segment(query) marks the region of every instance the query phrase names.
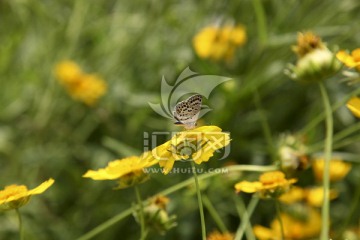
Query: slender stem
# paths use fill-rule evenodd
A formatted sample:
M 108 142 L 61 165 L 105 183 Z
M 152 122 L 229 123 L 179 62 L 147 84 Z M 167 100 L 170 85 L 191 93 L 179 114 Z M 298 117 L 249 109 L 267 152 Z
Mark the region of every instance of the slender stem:
M 325 113 L 326 119 L 326 135 L 324 151 L 325 153 L 325 160 L 323 178 L 323 182 L 324 196 L 322 210 L 322 226 L 320 238 L 322 240 L 329 240 L 329 227 L 330 205 L 329 192 L 330 186 L 330 182 L 329 173 L 330 163 L 332 155 L 332 147 L 333 125 L 333 120 L 331 107 L 329 98 L 327 93 L 323 82 L 319 82 L 320 91 L 322 96 Z
M 141 230 L 140 240 L 144 240 L 146 237 L 145 222 L 144 215 L 143 200 L 142 202 L 140 191 L 138 186 L 137 183 L 134 187 L 137 200 L 139 208 L 139 218 Z
M 226 226 L 222 220 L 220 216 L 211 202 L 209 198 L 205 195 L 203 195 L 202 198 L 204 206 L 206 207 L 213 219 L 222 233 L 224 233 L 229 232 Z
M 18 208 L 15 209 L 15 210 L 17 214 L 19 223 L 19 239 L 22 240 L 24 239 L 23 231 L 23 227 L 22 218 L 20 212 Z
M 281 240 L 284 240 L 285 239 L 284 228 L 283 223 L 281 218 L 280 203 L 278 199 L 275 199 L 276 210 L 276 214 L 279 222 L 281 235 Z
M 257 23 L 257 27 L 259 38 L 261 44 L 264 45 L 267 43 L 267 35 L 266 18 L 264 9 L 261 3 L 261 0 L 254 0 L 252 1 L 255 12 L 256 19 Z
M 248 206 L 247 210 L 246 210 L 243 202 L 238 200 L 239 199 L 235 198 L 236 207 L 238 211 L 239 216 L 241 219 L 241 223 L 238 228 L 236 232 L 236 234 L 234 240 L 241 240 L 244 234 L 245 230 L 252 229 L 248 228 L 250 225 L 250 218 L 252 215 L 260 199 L 256 196 L 254 194 Z M 252 233 L 253 232 L 249 233 L 247 230 L 247 239 L 255 239 Z
M 327 114 L 321 113 L 315 117 L 304 127 L 298 133 L 305 134 L 309 131 L 315 127 L 323 120 L 324 120 L 326 116 L 325 115 Z M 358 94 L 360 94 L 360 88 L 357 88 L 357 89 L 353 91 L 348 94 L 341 100 L 334 104 L 334 105 L 331 109 L 332 112 L 336 111 L 338 109 L 344 105 L 348 100 L 351 96 L 355 96 Z
M 202 201 L 201 192 L 199 184 L 199 180 L 196 171 L 196 167 L 194 162 L 192 160 L 191 163 L 193 174 L 194 177 L 197 194 L 198 202 L 199 209 L 201 222 L 202 238 L 204 240 L 206 240 L 206 230 L 204 214 L 203 206 Z
M 268 166 L 252 165 L 235 165 L 227 167 L 223 168 L 220 168 L 219 171 L 212 171 L 198 176 L 198 179 L 201 180 L 207 179 L 221 174 L 232 172 L 241 172 L 245 171 L 262 172 L 273 171 L 278 169 L 277 167 L 272 165 Z M 123 219 L 129 216 L 133 213 L 133 208 L 128 208 L 99 225 L 85 234 L 79 237 L 77 240 L 87 240 L 92 238 L 114 225 Z M 177 191 L 190 185 L 194 183 L 192 178 L 183 181 L 172 186 L 153 195 L 163 195 L 165 196 Z M 146 199 L 143 203 L 147 203 Z
M 267 143 L 268 149 L 273 161 L 277 160 L 276 159 L 276 154 L 275 150 L 274 143 L 271 132 L 269 124 L 267 118 L 264 113 L 259 94 L 258 90 L 256 88 L 254 95 L 254 102 L 257 109 L 259 113 L 261 121 L 261 124 L 264 136 Z

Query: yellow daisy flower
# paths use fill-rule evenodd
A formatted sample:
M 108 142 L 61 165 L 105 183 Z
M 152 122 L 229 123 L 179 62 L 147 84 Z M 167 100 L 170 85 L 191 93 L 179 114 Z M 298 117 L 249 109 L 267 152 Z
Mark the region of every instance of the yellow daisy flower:
M 152 150 L 152 158 L 158 160 L 160 165 L 163 169 L 163 174 L 168 174 L 173 167 L 175 161 L 182 160 L 193 160 L 197 164 L 201 164 L 202 162 L 206 162 L 213 156 L 214 152 L 226 146 L 230 143 L 230 137 L 228 133 L 222 132 L 221 128 L 214 126 L 203 126 L 194 129 L 180 132 L 176 134 L 168 141 Z
M 81 69 L 75 62 L 67 60 L 61 62 L 55 66 L 55 74 L 58 80 L 64 87 L 72 98 L 82 102 L 89 106 L 93 106 L 98 100 L 100 98 L 106 93 L 107 87 L 106 83 L 103 79 L 98 76 L 94 74 L 88 74 L 84 73 Z
M 280 171 L 274 171 L 272 172 L 268 172 L 263 174 L 259 177 L 259 181 L 252 182 L 244 181 L 235 184 L 235 188 L 237 193 L 242 192 L 252 193 L 259 192 L 262 197 L 278 197 L 285 192 L 289 190 L 290 186 L 298 180 L 296 179 L 286 179 L 284 173 Z
M 359 118 L 360 118 L 360 98 L 356 97 L 354 97 L 352 98 L 348 101 L 346 105 L 348 109 L 352 112 L 353 115 Z
M 290 204 L 301 201 L 304 199 L 306 191 L 300 187 L 294 186 L 289 190 L 289 191 L 281 195 L 279 198 L 280 201 L 287 204 Z
M 203 28 L 193 39 L 193 44 L 195 51 L 199 57 L 206 59 L 208 58 L 216 61 L 220 60 L 224 60 L 229 61 L 233 59 L 236 48 L 245 44 L 246 40 L 246 32 L 244 27 L 240 25 L 237 26 L 227 25 L 223 27 L 210 26 Z
M 339 181 L 343 179 L 348 173 L 351 169 L 351 164 L 335 158 L 330 161 L 330 169 L 329 173 L 330 177 L 330 181 Z M 323 177 L 324 165 L 324 159 L 320 158 L 313 160 L 313 170 L 315 177 L 318 181 L 322 181 Z
M 15 209 L 20 207 L 26 204 L 29 200 L 32 195 L 35 195 L 43 193 L 46 190 L 54 183 L 54 180 L 50 178 L 50 179 L 44 182 L 37 187 L 33 189 L 29 190 L 25 185 L 12 185 L 6 186 L 3 191 L 2 189 L 0 192 L 0 209 L 3 210 Z
M 309 205 L 316 207 L 321 207 L 323 203 L 324 193 L 324 191 L 322 187 L 316 187 L 312 188 L 306 189 L 305 194 L 305 199 Z M 331 200 L 335 199 L 338 195 L 338 192 L 335 190 L 330 190 L 329 195 L 329 199 Z
M 229 233 L 221 233 L 217 231 L 215 231 L 211 232 L 207 237 L 207 240 L 233 240 L 235 236 L 233 235 L 235 234 Z
M 311 208 L 307 208 L 306 211 L 307 215 L 306 219 L 298 219 L 294 217 L 284 213 L 280 214 L 281 219 L 283 224 L 284 231 L 284 235 L 285 239 L 298 240 L 302 240 L 309 239 L 315 237 L 320 233 L 321 227 L 321 217 L 319 213 L 315 210 Z M 254 225 L 253 229 L 255 236 L 260 240 L 281 240 L 281 228 L 278 219 L 275 219 L 271 224 L 269 228 L 258 225 Z
M 343 50 L 339 51 L 336 55 L 337 59 L 350 68 L 356 68 L 356 70 L 360 71 L 360 48 L 357 48 L 350 53 L 352 54 L 349 54 L 345 51 Z
M 151 166 L 157 163 L 157 161 L 149 161 L 148 153 L 144 153 L 141 157 L 133 156 L 122 159 L 109 162 L 107 166 L 104 168 L 99 169 L 95 171 L 93 170 L 89 170 L 82 176 L 85 178 L 90 178 L 94 180 L 114 180 L 118 179 L 118 189 L 129 187 L 147 180 L 147 176 L 144 172 L 143 169 Z

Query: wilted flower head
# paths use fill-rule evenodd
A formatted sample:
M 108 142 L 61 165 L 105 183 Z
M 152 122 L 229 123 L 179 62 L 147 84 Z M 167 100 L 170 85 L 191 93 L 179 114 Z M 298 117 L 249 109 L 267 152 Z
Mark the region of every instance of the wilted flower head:
M 245 44 L 246 40 L 246 32 L 244 27 L 240 25 L 235 26 L 231 25 L 226 25 L 222 27 L 218 26 L 209 26 L 202 29 L 193 39 L 193 44 L 195 51 L 199 57 L 207 59 L 208 58 L 216 61 L 223 60 L 229 61 L 233 59 L 235 52 L 236 48 Z
M 341 65 L 337 60 L 335 56 L 325 45 L 318 36 L 317 36 L 312 33 L 309 32 L 305 33 L 298 33 L 298 42 L 297 46 L 293 46 L 292 48 L 299 58 L 295 66 L 290 64 L 288 69 L 284 72 L 287 74 L 293 79 L 300 82 L 309 83 L 321 81 L 336 73 L 340 69 Z
M 252 193 L 258 192 L 262 198 L 276 198 L 290 189 L 291 185 L 295 183 L 298 180 L 293 178 L 291 179 L 286 179 L 284 173 L 280 171 L 273 171 L 271 172 L 264 173 L 259 177 L 259 181 L 251 182 L 246 181 L 242 181 L 236 184 L 235 185 L 235 189 L 237 193 L 241 192 Z
M 143 168 L 149 167 L 157 163 L 157 161 L 150 161 L 148 158 L 148 153 L 144 153 L 141 157 L 135 156 L 129 157 L 122 159 L 109 162 L 106 168 L 102 168 L 95 171 L 93 170 L 89 170 L 82 176 L 85 178 L 90 178 L 94 180 L 118 180 L 118 189 L 126 188 L 143 182 L 148 179 L 148 175 L 144 172 Z
M 168 230 L 176 226 L 177 225 L 176 220 L 176 216 L 174 215 L 169 216 L 166 207 L 170 200 L 169 198 L 162 196 L 156 196 L 150 200 L 148 204 L 144 206 L 144 214 L 145 222 L 146 226 L 147 226 L 161 234 L 165 234 Z M 135 215 L 136 220 L 139 221 L 139 212 L 136 212 Z
M 202 162 L 206 162 L 213 156 L 214 152 L 226 146 L 230 143 L 230 137 L 228 133 L 224 133 L 218 126 L 203 126 L 194 129 L 180 132 L 176 134 L 168 141 L 152 150 L 151 159 L 159 161 L 159 165 L 163 168 L 163 173 L 168 174 L 173 167 L 175 161 L 184 160 L 194 161 L 197 164 L 201 164 Z
M 306 169 L 309 165 L 309 158 L 306 152 L 307 148 L 304 142 L 304 138 L 302 137 L 290 134 L 282 134 L 279 139 L 278 146 L 278 153 L 277 153 L 281 168 L 284 172 L 288 173 L 292 173 L 293 171 Z
M 73 98 L 84 103 L 89 106 L 93 106 L 98 100 L 101 97 L 106 93 L 107 86 L 104 80 L 98 76 L 94 74 L 88 74 L 84 73 L 81 69 L 75 62 L 67 60 L 68 61 L 63 61 L 57 64 L 55 68 L 55 74 L 58 80 L 64 87 L 70 95 Z
M 40 194 L 42 193 L 50 187 L 54 182 L 54 180 L 50 178 L 50 179 L 44 182 L 37 187 L 31 190 L 30 190 L 24 185 L 12 185 L 6 186 L 3 191 L 2 189 L 0 192 L 0 210 L 5 210 L 16 209 L 26 204 L 29 200 L 32 195 Z
M 330 169 L 329 173 L 330 181 L 339 181 L 343 179 L 348 173 L 351 169 L 351 164 L 344 161 L 338 158 L 335 158 L 330 160 Z M 314 160 L 312 166 L 315 177 L 318 181 L 322 181 L 323 177 L 324 167 L 325 163 L 323 158 L 318 158 Z

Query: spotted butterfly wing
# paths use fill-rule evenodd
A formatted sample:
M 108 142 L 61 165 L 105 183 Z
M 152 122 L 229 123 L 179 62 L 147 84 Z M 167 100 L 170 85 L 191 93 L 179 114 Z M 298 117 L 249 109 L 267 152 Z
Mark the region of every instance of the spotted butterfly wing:
M 202 100 L 202 96 L 198 94 L 196 94 L 183 101 L 179 102 L 175 107 L 175 109 L 173 113 L 174 118 L 177 122 L 174 123 L 176 124 L 184 125 L 185 129 L 191 129 L 195 128 L 196 124 L 196 122 L 198 119 L 201 108 Z

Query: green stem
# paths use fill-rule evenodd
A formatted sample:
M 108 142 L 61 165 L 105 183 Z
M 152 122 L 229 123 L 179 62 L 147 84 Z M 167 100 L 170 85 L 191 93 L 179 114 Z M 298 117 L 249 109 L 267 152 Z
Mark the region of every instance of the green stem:
M 248 165 L 235 165 L 219 169 L 219 171 L 212 171 L 198 176 L 198 180 L 202 180 L 206 179 L 222 174 L 232 172 L 241 172 L 245 171 L 256 172 L 262 172 L 273 171 L 279 169 L 275 166 L 270 166 Z M 77 239 L 78 240 L 87 240 L 92 238 L 114 225 L 123 219 L 129 216 L 133 213 L 133 208 L 128 208 L 106 221 L 96 227 Z M 194 183 L 192 178 L 183 181 L 172 186 L 153 195 L 155 196 L 160 195 L 165 196 L 177 191 L 190 185 Z M 146 199 L 143 203 L 144 204 L 148 203 Z
M 196 189 L 198 202 L 199 209 L 201 222 L 202 238 L 204 240 L 206 240 L 206 230 L 204 214 L 202 199 L 201 193 L 198 176 L 197 176 L 195 163 L 192 161 L 191 160 L 191 164 L 194 178 L 195 182 Z
M 281 218 L 280 203 L 278 199 L 275 199 L 276 210 L 276 214 L 279 222 L 281 235 L 281 240 L 284 240 L 285 238 L 284 232 L 284 228 L 283 223 Z
M 143 200 L 142 202 L 140 191 L 138 186 L 137 183 L 134 187 L 137 200 L 138 203 L 137 208 L 139 205 L 139 218 L 141 230 L 140 240 L 144 240 L 145 239 L 147 234 L 146 235 L 145 222 L 144 215 Z M 136 207 L 135 209 L 137 209 Z
M 275 150 L 274 143 L 271 132 L 269 124 L 266 116 L 263 111 L 263 109 L 260 98 L 258 90 L 256 89 L 254 92 L 254 102 L 260 116 L 263 133 L 267 143 L 268 149 L 273 161 L 277 160 L 276 159 L 276 154 Z
M 208 211 L 217 225 L 221 232 L 224 233 L 229 232 L 226 226 L 222 220 L 220 216 L 211 202 L 209 198 L 205 195 L 202 196 L 204 206 L 205 206 Z
M 333 143 L 336 144 L 340 144 L 342 143 L 341 140 L 342 140 L 352 134 L 359 130 L 360 130 L 360 122 L 355 124 L 354 124 L 339 132 L 333 136 Z M 324 143 L 325 142 L 321 141 L 309 147 L 308 151 L 306 152 L 311 153 L 318 151 L 323 147 Z M 339 142 L 340 140 L 340 143 Z
M 325 111 L 326 121 L 326 134 L 324 151 L 325 153 L 325 160 L 323 178 L 323 182 L 324 196 L 322 210 L 322 226 L 320 238 L 322 240 L 329 240 L 329 228 L 330 206 L 329 192 L 330 186 L 330 182 L 329 173 L 330 163 L 332 155 L 332 145 L 333 127 L 333 123 L 332 112 L 329 98 L 327 93 L 323 82 L 320 82 L 319 85 Z
M 235 198 L 236 207 L 239 215 L 240 220 L 241 218 L 241 223 L 238 228 L 235 236 L 234 240 L 241 240 L 246 230 L 251 229 L 247 227 L 250 225 L 250 219 L 260 199 L 256 196 L 254 194 L 248 206 L 247 211 L 243 202 L 238 200 L 239 199 Z M 255 239 L 252 233 L 247 232 L 247 239 L 252 240 L 250 239 Z
M 15 210 L 17 214 L 19 223 L 19 239 L 22 240 L 24 239 L 23 231 L 23 227 L 22 218 L 20 212 L 18 208 L 15 209 Z
M 252 0 L 253 6 L 255 11 L 255 15 L 257 23 L 257 27 L 259 39 L 261 44 L 264 45 L 267 43 L 267 35 L 266 18 L 264 9 L 262 5 L 261 0 Z
M 298 133 L 305 134 L 312 129 L 318 125 L 321 121 L 325 119 L 326 115 L 327 114 L 321 113 L 314 118 L 304 127 Z M 351 96 L 356 96 L 354 95 L 360 94 L 360 88 L 357 88 L 357 89 L 353 91 L 346 95 L 343 99 L 336 103 L 334 105 L 331 109 L 331 112 L 334 112 L 341 107 L 344 106 Z

